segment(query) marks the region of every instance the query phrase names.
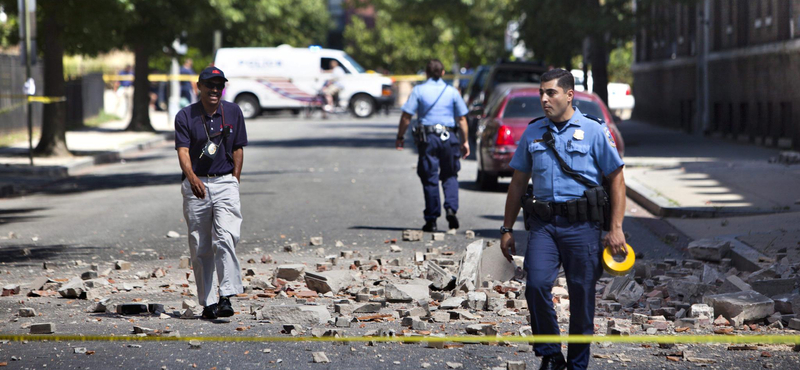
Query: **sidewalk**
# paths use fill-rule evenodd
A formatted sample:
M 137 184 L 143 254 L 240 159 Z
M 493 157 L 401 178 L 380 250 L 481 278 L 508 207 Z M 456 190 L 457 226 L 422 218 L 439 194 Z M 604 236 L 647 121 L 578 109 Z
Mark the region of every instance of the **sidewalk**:
M 124 154 L 145 149 L 174 138 L 174 130 L 166 112 L 150 111 L 151 124 L 158 132 L 132 132 L 124 131 L 128 124 L 129 120 L 111 121 L 96 127 L 66 133 L 67 146 L 72 153 L 73 157 L 34 158 L 34 166 L 30 166 L 28 155 L 28 142 L 24 141 L 0 149 L 0 198 L 24 193 L 26 189 L 74 175 L 78 172 L 94 165 L 118 161 Z M 34 148 L 37 144 L 39 138 L 34 138 Z
M 709 238 L 730 241 L 734 257 L 752 268 L 759 268 L 759 259 L 779 260 L 786 256 L 791 264 L 800 262 L 800 190 L 800 165 L 788 165 L 774 162 L 781 150 L 728 140 L 700 137 L 635 121 L 625 121 L 619 127 L 626 143 L 625 174 L 628 196 L 652 213 L 662 217 L 691 239 L 696 240 Z

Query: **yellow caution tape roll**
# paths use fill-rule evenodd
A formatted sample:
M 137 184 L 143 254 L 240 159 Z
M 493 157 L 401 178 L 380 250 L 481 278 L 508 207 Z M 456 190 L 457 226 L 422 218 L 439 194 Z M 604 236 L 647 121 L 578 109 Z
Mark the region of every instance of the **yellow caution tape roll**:
M 610 275 L 621 276 L 626 274 L 633 268 L 635 261 L 635 256 L 633 248 L 628 244 L 626 244 L 627 254 L 622 262 L 617 262 L 611 253 L 610 247 L 606 246 L 603 251 L 603 267 Z

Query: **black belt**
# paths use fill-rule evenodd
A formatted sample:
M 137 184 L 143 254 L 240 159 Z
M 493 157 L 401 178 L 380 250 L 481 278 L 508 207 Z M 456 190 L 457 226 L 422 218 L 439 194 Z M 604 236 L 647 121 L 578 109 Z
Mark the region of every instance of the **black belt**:
M 437 130 L 436 125 L 424 125 L 423 127 L 425 132 L 428 133 L 440 133 L 445 131 L 443 130 L 454 132 L 458 131 L 456 127 L 448 127 L 443 125 L 439 126 L 441 127 L 439 132 L 437 132 Z
M 556 216 L 568 216 L 567 202 L 560 203 L 550 202 L 550 207 L 553 213 L 552 214 Z
M 222 173 L 218 174 L 214 174 L 196 175 L 199 177 L 207 177 L 211 178 L 224 176 L 227 175 L 232 174 L 232 170 L 231 172 Z

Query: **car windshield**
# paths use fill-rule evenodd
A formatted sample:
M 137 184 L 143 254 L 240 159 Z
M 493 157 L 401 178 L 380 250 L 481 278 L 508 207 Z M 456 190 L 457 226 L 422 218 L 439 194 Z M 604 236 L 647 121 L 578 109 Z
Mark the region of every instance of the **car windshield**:
M 538 96 L 520 96 L 511 98 L 506 105 L 503 114 L 503 118 L 532 118 L 539 117 L 544 115 L 541 105 L 540 100 Z
M 532 118 L 544 116 L 539 96 L 518 96 L 510 99 L 503 112 L 503 118 L 524 118 L 528 117 Z M 572 102 L 583 114 L 587 114 L 605 120 L 605 116 L 600 105 L 593 101 L 576 99 Z
M 493 88 L 501 83 L 512 82 L 540 83 L 541 72 L 537 70 L 511 69 L 501 69 L 496 71 L 492 84 Z
M 605 115 L 604 115 L 601 107 L 596 102 L 587 100 L 582 100 L 574 99 L 574 106 L 578 108 L 582 112 L 580 113 L 586 114 L 605 120 Z
M 358 73 L 365 73 L 366 70 L 357 62 L 351 57 L 349 55 L 345 54 L 344 53 L 344 58 L 351 63 L 351 64 L 355 69 Z

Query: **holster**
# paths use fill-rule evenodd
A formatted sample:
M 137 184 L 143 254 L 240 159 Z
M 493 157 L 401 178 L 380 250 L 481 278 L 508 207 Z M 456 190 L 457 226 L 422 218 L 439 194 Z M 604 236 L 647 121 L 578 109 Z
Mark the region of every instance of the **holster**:
M 418 124 L 412 127 L 412 136 L 414 140 L 415 146 L 419 147 L 421 144 L 425 144 L 427 141 L 427 135 L 422 125 Z

